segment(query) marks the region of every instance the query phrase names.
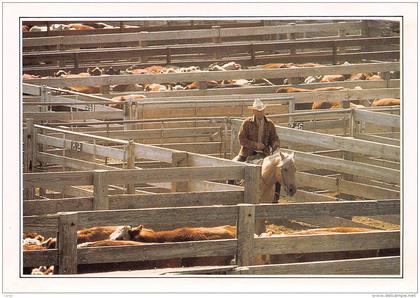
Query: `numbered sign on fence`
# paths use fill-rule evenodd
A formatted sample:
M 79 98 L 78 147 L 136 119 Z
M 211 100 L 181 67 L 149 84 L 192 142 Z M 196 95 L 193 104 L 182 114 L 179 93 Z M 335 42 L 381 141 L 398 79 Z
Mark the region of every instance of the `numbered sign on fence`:
M 295 128 L 298 129 L 303 130 L 303 123 L 301 122 L 293 122 L 295 123 L 290 123 L 287 125 L 291 128 Z
M 82 150 L 82 143 L 74 141 L 72 141 L 71 144 L 71 150 L 79 152 L 83 151 Z

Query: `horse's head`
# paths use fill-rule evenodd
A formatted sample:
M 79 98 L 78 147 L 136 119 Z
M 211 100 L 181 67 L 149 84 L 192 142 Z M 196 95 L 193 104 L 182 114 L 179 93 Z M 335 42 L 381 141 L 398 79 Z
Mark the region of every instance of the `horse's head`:
M 281 153 L 279 149 L 279 158 L 275 173 L 276 177 L 276 181 L 280 182 L 280 183 L 285 190 L 288 196 L 293 196 L 296 192 L 297 188 L 296 187 L 296 179 L 295 181 L 296 169 L 294 156 L 294 152 L 290 154 Z

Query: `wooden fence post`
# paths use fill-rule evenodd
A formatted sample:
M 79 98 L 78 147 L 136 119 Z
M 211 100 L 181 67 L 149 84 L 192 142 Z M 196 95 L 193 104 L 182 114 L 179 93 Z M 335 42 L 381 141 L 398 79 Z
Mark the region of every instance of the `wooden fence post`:
M 188 153 L 184 151 L 179 151 L 177 152 L 173 152 L 172 155 L 172 166 L 175 167 L 184 167 L 188 166 Z M 179 182 L 172 182 L 172 191 L 175 192 L 188 192 L 189 190 L 189 182 L 187 181 L 183 181 Z
M 34 136 L 34 120 L 32 119 L 27 119 L 26 122 L 26 128 L 24 146 L 24 173 L 32 172 L 35 165 L 34 162 L 34 146 L 33 142 Z M 30 188 L 25 188 L 23 198 L 27 200 L 32 200 L 34 197 L 34 187 L 28 187 Z
M 255 205 L 247 204 L 238 204 L 238 212 L 237 235 L 237 241 L 238 245 L 237 254 L 237 265 L 241 267 L 242 266 L 247 266 L 252 265 L 253 259 L 254 232 L 255 214 Z
M 124 110 L 123 118 L 124 122 L 126 120 L 132 120 L 132 100 L 128 99 L 130 100 L 128 100 L 124 102 L 124 106 L 123 110 Z M 130 123 L 124 123 L 124 130 L 129 130 L 132 128 L 132 124 Z
M 147 41 L 146 41 L 141 38 L 140 37 L 139 43 L 139 47 L 142 48 L 147 47 L 148 45 Z M 143 54 L 140 56 L 138 62 L 142 63 L 146 63 L 148 61 L 148 57 Z M 145 31 L 141 31 L 140 34 L 145 35 L 146 35 L 150 32 Z
M 354 109 L 351 109 L 349 116 L 349 124 L 348 122 L 349 128 L 349 135 L 350 137 L 354 137 L 354 127 L 355 129 L 354 120 Z M 348 151 L 344 151 L 343 156 L 344 160 L 348 160 L 352 161 L 354 159 L 353 154 L 353 153 Z M 350 174 L 342 174 L 343 178 L 348 181 L 352 181 L 354 180 L 354 176 Z
M 172 48 L 168 47 L 166 49 L 166 58 L 167 62 L 166 60 L 167 65 L 170 65 L 172 61 L 171 60 L 171 49 Z
M 126 153 L 127 159 L 126 168 L 129 169 L 134 169 L 135 167 L 135 147 L 134 140 L 129 140 L 129 144 L 127 145 L 127 149 Z M 126 186 L 127 190 L 127 194 L 133 194 L 135 193 L 135 189 L 134 184 L 129 184 Z
M 213 35 L 212 40 L 213 43 L 220 43 L 222 41 L 221 38 L 221 27 L 219 26 L 212 26 Z M 218 54 L 217 49 L 213 54 L 213 59 L 219 59 L 220 57 L 219 52 Z
M 244 194 L 244 202 L 250 204 L 255 204 L 259 203 L 260 197 L 260 186 L 261 170 L 261 166 L 250 164 L 245 167 L 245 171 Z
M 40 90 L 41 94 L 41 101 L 42 103 L 51 102 L 51 93 L 47 87 L 46 85 L 42 85 Z M 42 144 L 38 144 L 35 149 L 38 153 L 38 151 L 43 152 L 45 151 L 46 146 Z M 39 190 L 39 195 L 41 196 L 45 196 L 46 194 L 46 188 L 44 187 L 40 187 Z M 48 107 L 44 104 L 41 108 L 42 113 L 43 112 L 47 112 Z M 44 166 L 44 162 L 40 161 L 39 164 L 41 168 Z M 41 130 L 41 134 L 45 131 Z M 41 123 L 42 123 L 47 121 L 41 121 Z
M 226 116 L 224 121 L 225 121 L 223 125 L 223 132 L 222 136 L 223 148 L 224 153 L 223 156 L 226 160 L 227 158 L 227 149 L 228 131 L 228 120 Z M 230 159 L 232 159 L 232 157 L 230 154 Z
M 293 99 L 288 101 L 288 112 L 289 114 L 293 114 L 295 111 L 295 99 Z M 293 125 L 294 121 L 294 116 L 290 115 L 288 120 L 289 122 L 289 124 Z
M 77 274 L 77 237 L 78 219 L 78 215 L 75 211 L 74 213 L 59 213 L 58 228 L 58 236 L 59 274 Z
M 136 120 L 144 120 L 144 104 L 137 101 L 135 101 L 135 112 L 134 116 Z M 144 122 L 138 123 L 140 122 L 137 122 L 134 127 L 134 129 L 144 129 Z
M 257 204 L 260 202 L 261 190 L 261 166 L 255 165 L 250 164 L 245 167 L 245 171 L 244 194 L 244 203 L 251 204 Z M 260 219 L 255 222 L 255 231 L 258 235 L 265 232 L 265 219 Z
M 337 46 L 335 41 L 333 42 L 332 51 L 332 65 L 336 65 L 337 63 Z
M 361 37 L 366 38 L 368 38 L 370 34 L 369 31 L 369 22 L 367 20 L 363 20 L 362 23 L 361 33 Z M 369 46 L 368 46 L 365 44 L 361 46 L 361 51 L 365 52 L 369 50 Z
M 235 157 L 239 151 L 238 131 L 235 125 L 234 124 L 233 126 L 231 121 L 229 121 L 231 125 L 231 130 L 230 149 L 230 157 L 231 159 Z
M 250 47 L 249 51 L 250 57 L 250 65 L 256 66 L 256 62 L 255 47 L 253 43 L 251 43 L 249 47 Z
M 384 72 L 381 72 L 380 75 L 382 79 L 386 82 L 386 88 L 389 88 L 390 83 L 391 73 L 388 71 Z
M 344 29 L 339 29 L 338 31 L 339 39 L 343 39 L 346 38 L 346 30 Z M 337 49 L 337 52 L 343 53 L 345 52 L 344 48 L 341 48 L 341 47 Z
M 296 40 L 296 34 L 295 32 L 296 28 L 295 30 L 296 23 L 289 23 L 288 25 L 289 25 L 292 27 L 291 31 L 293 32 L 288 33 L 288 37 L 289 41 L 293 41 Z M 296 55 L 296 48 L 292 47 L 290 50 L 290 55 Z
M 107 210 L 109 206 L 108 190 L 108 186 L 107 171 L 98 169 L 99 170 L 94 170 L 93 178 L 94 188 L 93 210 Z

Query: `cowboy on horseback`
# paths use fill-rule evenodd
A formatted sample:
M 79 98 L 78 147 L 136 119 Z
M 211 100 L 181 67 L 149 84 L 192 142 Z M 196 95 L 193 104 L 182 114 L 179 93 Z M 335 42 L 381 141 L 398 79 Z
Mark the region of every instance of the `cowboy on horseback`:
M 279 139 L 277 135 L 274 123 L 265 116 L 265 106 L 260 99 L 256 99 L 251 107 L 247 107 L 253 111 L 253 116 L 245 119 L 242 124 L 239 131 L 238 136 L 241 147 L 239 154 L 232 160 L 243 162 L 263 158 L 269 155 L 279 147 Z M 276 182 L 275 200 L 279 200 L 280 188 L 280 184 Z

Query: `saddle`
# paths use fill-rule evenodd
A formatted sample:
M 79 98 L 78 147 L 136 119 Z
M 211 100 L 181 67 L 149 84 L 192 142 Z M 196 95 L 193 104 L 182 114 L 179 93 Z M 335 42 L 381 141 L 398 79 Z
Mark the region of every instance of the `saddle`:
M 263 161 L 266 156 L 266 155 L 261 152 L 259 152 L 256 154 L 248 156 L 246 160 L 244 161 L 247 163 L 249 163 L 257 165 L 262 165 Z

